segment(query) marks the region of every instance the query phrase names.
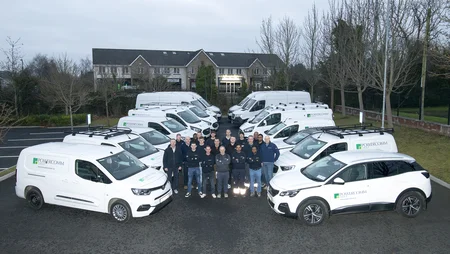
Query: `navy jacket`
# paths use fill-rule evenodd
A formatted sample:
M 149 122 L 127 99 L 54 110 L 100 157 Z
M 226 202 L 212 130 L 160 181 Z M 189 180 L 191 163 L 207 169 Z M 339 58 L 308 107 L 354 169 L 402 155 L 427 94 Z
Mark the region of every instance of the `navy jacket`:
M 230 155 L 231 158 L 232 155 L 236 150 L 235 151 L 236 143 L 233 144 L 233 146 L 230 142 L 226 147 L 225 145 L 226 151 L 226 153 Z
M 240 153 L 236 152 L 233 153 L 231 157 L 232 161 L 233 169 L 245 169 L 246 157 L 245 153 L 241 151 Z
M 197 145 L 197 148 L 196 149 L 199 154 L 200 158 L 204 158 L 203 157 L 206 153 L 205 149 L 206 147 L 205 143 L 203 146 Z
M 231 136 L 230 139 L 228 139 L 225 137 L 224 137 L 221 142 L 221 145 L 226 146 L 224 147 L 228 146 L 228 145 L 230 142 Z
M 200 156 L 197 149 L 194 153 L 191 148 L 189 151 L 188 150 L 185 157 L 186 165 L 189 168 L 198 168 L 199 166 L 200 160 Z
M 207 155 L 205 154 L 203 157 L 201 162 L 202 170 L 203 173 L 209 173 L 214 171 L 215 157 L 213 154 Z
M 253 170 L 256 170 L 261 168 L 261 164 L 262 162 L 259 153 L 255 154 L 251 153 L 250 156 L 247 156 L 247 163 L 249 164 L 249 168 Z
M 262 162 L 273 162 L 277 161 L 280 155 L 280 153 L 278 147 L 273 143 L 271 142 L 267 145 L 264 143 L 260 145 L 260 153 L 262 160 Z
M 243 151 L 244 151 L 246 155 L 251 155 L 252 153 L 252 147 L 256 147 L 257 148 L 257 152 L 259 155 L 259 145 L 257 143 L 253 143 L 251 146 L 249 143 L 246 143 L 243 149 Z
M 217 148 L 214 146 L 211 147 L 211 153 L 214 155 L 216 155 L 220 153 L 220 144 L 218 148 Z
M 247 144 L 247 139 L 244 138 L 244 140 L 237 139 L 236 141 L 236 145 L 237 144 L 241 145 L 242 148 L 244 149 L 244 148 Z
M 169 145 L 169 147 L 165 149 L 163 159 L 163 168 L 173 169 L 177 169 L 178 167 L 182 166 L 183 158 L 181 150 L 177 146 L 174 153 L 172 149 Z
M 190 143 L 188 147 L 188 145 L 185 145 L 187 144 L 183 142 L 183 145 L 181 145 L 181 149 L 184 161 L 186 161 L 186 158 L 185 160 L 188 151 L 191 150 Z
M 229 155 L 227 154 L 221 155 L 220 153 L 218 154 L 217 154 L 215 159 L 216 163 L 217 172 L 229 172 L 229 165 L 231 161 L 231 159 Z

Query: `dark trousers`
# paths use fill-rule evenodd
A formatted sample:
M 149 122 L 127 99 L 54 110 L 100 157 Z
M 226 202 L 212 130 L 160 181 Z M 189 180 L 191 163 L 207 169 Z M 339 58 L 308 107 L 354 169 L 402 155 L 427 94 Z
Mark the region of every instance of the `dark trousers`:
M 245 178 L 246 172 L 245 174 L 245 169 L 233 169 L 232 173 L 233 175 L 233 188 L 245 188 L 244 184 L 245 182 Z
M 179 173 L 178 168 L 168 168 L 167 175 L 172 187 L 172 190 L 178 190 L 179 180 Z
M 202 182 L 203 186 L 202 190 L 205 195 L 207 192 L 207 184 L 209 181 L 211 188 L 211 194 L 215 194 L 215 173 L 213 170 L 212 172 L 206 173 L 202 173 Z
M 184 162 L 183 167 L 183 178 L 184 176 L 183 180 L 184 186 L 187 186 L 188 184 L 188 168 Z
M 224 194 L 228 192 L 228 188 L 229 172 L 218 172 L 217 175 L 217 187 L 218 187 L 217 191 L 220 196 L 221 193 L 223 189 Z

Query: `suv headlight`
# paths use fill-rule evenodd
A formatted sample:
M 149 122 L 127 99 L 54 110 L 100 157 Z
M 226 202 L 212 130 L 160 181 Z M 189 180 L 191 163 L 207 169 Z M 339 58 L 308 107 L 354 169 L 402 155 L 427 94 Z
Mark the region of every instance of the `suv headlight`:
M 131 189 L 133 193 L 133 194 L 138 195 L 150 195 L 151 193 L 151 189 L 143 189 L 133 188 Z
M 292 165 L 288 166 L 282 166 L 280 167 L 282 171 L 286 171 L 291 170 L 295 168 L 295 165 Z
M 282 191 L 280 194 L 280 196 L 285 197 L 283 196 L 295 197 L 300 191 L 300 189 L 298 189 L 296 190 Z
M 201 132 L 201 129 L 193 126 L 190 126 L 191 130 L 192 130 L 196 132 Z
M 162 169 L 161 168 L 161 166 L 151 166 L 151 168 L 158 170 Z
M 245 129 L 244 128 L 244 132 L 252 132 L 254 128 L 254 125 L 253 127 L 249 127 Z

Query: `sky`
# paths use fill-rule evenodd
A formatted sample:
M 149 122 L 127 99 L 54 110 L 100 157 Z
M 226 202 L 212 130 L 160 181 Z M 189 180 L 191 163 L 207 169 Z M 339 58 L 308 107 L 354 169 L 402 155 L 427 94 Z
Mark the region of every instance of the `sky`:
M 91 58 L 92 48 L 164 49 L 171 50 L 198 50 L 230 52 L 248 52 L 259 49 L 256 43 L 262 19 L 271 16 L 275 22 L 285 16 L 290 17 L 300 26 L 314 3 L 320 12 L 328 10 L 328 0 L 179 0 L 18 0 L 0 0 L 0 49 L 7 49 L 6 37 L 10 36 L 14 40 L 20 38 L 22 54 L 25 62 L 30 61 L 38 53 L 53 57 L 65 54 L 74 59 Z M 6 57 L 1 53 L 0 62 Z

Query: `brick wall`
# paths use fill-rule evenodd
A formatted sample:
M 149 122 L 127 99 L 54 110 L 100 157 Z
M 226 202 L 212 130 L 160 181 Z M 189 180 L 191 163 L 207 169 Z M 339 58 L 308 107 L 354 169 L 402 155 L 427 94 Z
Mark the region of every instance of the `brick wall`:
M 450 126 L 442 124 L 424 121 L 419 121 L 419 120 L 406 117 L 393 116 L 393 120 L 394 124 L 418 129 L 443 135 L 450 136 Z M 382 121 L 382 114 L 378 112 L 372 111 L 367 111 L 367 109 L 364 113 L 366 119 L 369 119 L 378 121 Z M 359 112 L 360 112 L 358 108 L 345 107 L 347 115 L 352 115 L 359 116 Z M 340 105 L 336 105 L 335 110 L 337 112 L 342 112 L 342 108 Z M 384 120 L 387 121 L 387 116 Z

